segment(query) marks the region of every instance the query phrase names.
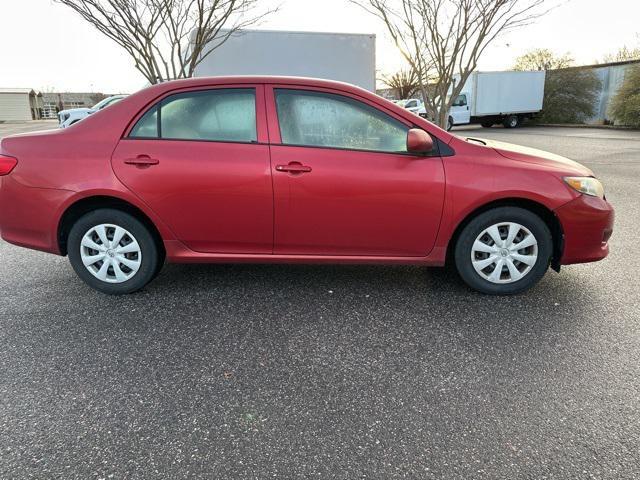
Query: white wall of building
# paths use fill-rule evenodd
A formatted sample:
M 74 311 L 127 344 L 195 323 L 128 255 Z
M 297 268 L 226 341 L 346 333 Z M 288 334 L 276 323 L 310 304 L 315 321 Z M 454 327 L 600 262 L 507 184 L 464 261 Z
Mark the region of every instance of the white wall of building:
M 609 109 L 611 102 L 622 85 L 625 76 L 625 72 L 632 68 L 640 66 L 640 61 L 614 65 L 607 65 L 600 67 L 596 66 L 592 67 L 594 72 L 601 81 L 601 89 L 595 105 L 595 115 L 586 123 L 597 124 L 601 124 L 607 121 L 615 121 L 609 113 Z
M 30 97 L 31 90 L 25 89 L 0 89 L 0 121 L 28 121 L 32 120 Z

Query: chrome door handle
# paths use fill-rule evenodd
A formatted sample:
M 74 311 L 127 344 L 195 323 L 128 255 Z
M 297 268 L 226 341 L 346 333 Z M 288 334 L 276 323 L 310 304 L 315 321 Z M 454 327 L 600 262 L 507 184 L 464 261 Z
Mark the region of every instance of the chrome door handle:
M 282 172 L 295 173 L 307 173 L 312 171 L 311 167 L 295 162 L 292 162 L 287 165 L 276 165 L 276 171 Z
M 140 155 L 139 157 L 126 159 L 124 161 L 125 164 L 132 165 L 139 167 L 146 167 L 159 164 L 159 160 L 150 157 L 146 155 Z

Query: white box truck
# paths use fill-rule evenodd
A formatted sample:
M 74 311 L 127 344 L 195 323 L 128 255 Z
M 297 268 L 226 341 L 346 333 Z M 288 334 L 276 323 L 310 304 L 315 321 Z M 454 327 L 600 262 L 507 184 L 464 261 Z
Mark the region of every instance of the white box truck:
M 543 104 L 545 77 L 545 71 L 507 71 L 503 72 L 474 72 L 470 75 L 459 96 L 455 99 L 449 112 L 448 129 L 455 125 L 462 125 L 472 123 L 478 123 L 487 128 L 500 123 L 507 128 L 514 128 L 520 125 L 525 119 L 533 117 L 542 110 Z M 419 113 L 422 117 L 427 117 L 426 110 L 422 109 Z
M 256 75 L 274 75 L 310 77 L 341 81 L 357 85 L 370 91 L 375 91 L 376 84 L 375 65 L 375 34 L 360 34 L 258 30 L 243 30 L 234 33 L 221 45 L 211 52 L 198 66 L 195 71 L 195 76 Z

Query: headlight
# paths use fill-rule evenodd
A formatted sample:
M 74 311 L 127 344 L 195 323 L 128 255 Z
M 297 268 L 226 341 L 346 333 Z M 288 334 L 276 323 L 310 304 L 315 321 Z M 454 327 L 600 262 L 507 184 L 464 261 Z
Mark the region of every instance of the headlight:
M 564 177 L 565 183 L 575 190 L 579 192 L 584 194 L 601 198 L 604 198 L 604 190 L 603 186 L 601 182 L 595 178 L 591 177 Z

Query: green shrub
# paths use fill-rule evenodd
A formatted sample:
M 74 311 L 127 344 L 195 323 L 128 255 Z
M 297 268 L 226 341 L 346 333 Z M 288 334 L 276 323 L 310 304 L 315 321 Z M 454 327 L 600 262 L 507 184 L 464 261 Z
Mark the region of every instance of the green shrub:
M 539 123 L 583 123 L 595 114 L 595 106 L 601 86 L 600 80 L 592 70 L 570 68 L 558 70 L 547 71 L 545 85 L 543 112 L 538 118 Z
M 623 83 L 613 99 L 609 111 L 609 115 L 614 119 L 616 124 L 631 126 L 640 127 L 640 65 L 626 69 Z

